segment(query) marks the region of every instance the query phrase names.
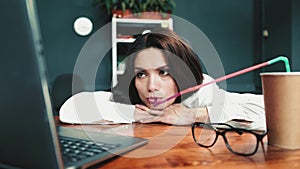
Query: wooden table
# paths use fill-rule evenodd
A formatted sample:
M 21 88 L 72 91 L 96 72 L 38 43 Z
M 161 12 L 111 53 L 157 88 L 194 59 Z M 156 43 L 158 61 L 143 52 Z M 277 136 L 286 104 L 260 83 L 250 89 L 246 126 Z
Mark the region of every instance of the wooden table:
M 254 168 L 278 169 L 285 168 L 300 168 L 300 150 L 288 150 L 268 145 L 267 142 L 267 137 L 265 137 L 263 144 L 259 144 L 259 149 L 255 155 L 246 157 L 236 155 L 230 152 L 225 146 L 223 139 L 220 136 L 216 144 L 211 148 L 202 148 L 195 144 L 192 137 L 190 126 L 173 126 L 161 124 L 134 124 L 112 125 L 68 125 L 58 122 L 59 125 L 80 129 L 95 131 L 102 131 L 110 133 L 114 133 L 124 135 L 129 135 L 149 139 L 149 143 L 146 145 L 107 162 L 93 167 L 91 168 L 112 169 L 141 169 L 146 168 L 157 169 L 174 168 L 178 169 L 185 168 L 183 169 L 215 168 L 230 169 L 239 168 L 237 169 Z

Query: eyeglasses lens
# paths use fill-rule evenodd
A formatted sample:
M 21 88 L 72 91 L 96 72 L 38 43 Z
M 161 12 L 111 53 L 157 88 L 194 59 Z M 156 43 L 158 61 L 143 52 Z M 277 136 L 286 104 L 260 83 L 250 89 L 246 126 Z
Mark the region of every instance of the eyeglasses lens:
M 207 147 L 208 147 L 212 146 L 217 136 L 215 131 L 214 130 L 211 126 L 205 125 L 204 124 L 199 126 L 198 126 L 194 128 L 194 135 L 196 142 L 202 146 Z
M 257 146 L 257 139 L 255 135 L 251 133 L 246 132 L 238 133 L 234 131 L 229 131 L 227 132 L 226 132 L 225 136 L 230 147 L 231 147 L 232 151 L 241 154 L 253 154 Z

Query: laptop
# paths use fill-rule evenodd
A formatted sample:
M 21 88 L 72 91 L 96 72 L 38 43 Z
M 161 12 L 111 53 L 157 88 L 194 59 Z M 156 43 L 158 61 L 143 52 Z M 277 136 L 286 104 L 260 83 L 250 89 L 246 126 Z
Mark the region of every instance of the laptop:
M 0 86 L 0 103 L 1 107 L 0 128 L 0 168 L 36 168 L 40 169 L 45 168 L 85 168 L 98 163 L 127 152 L 147 143 L 146 139 L 94 132 L 89 132 L 68 128 L 56 127 L 53 115 L 51 100 L 48 88 L 47 73 L 44 61 L 42 42 L 39 29 L 35 1 L 33 0 L 0 0 L 0 19 L 1 23 L 0 32 L 1 38 L 0 43 L 1 47 L 0 54 L 0 73 L 1 77 Z M 69 148 L 73 154 L 70 157 L 65 147 Z M 78 147 L 82 150 L 79 155 L 79 150 L 70 149 Z M 88 140 L 92 136 L 94 140 Z

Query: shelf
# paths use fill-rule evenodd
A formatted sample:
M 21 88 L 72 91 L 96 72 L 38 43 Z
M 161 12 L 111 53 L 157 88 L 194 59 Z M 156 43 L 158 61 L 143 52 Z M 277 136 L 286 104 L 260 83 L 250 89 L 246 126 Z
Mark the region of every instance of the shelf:
M 159 23 L 166 22 L 170 22 L 168 21 L 173 19 L 172 18 L 160 20 L 156 19 L 144 19 L 128 18 L 112 18 L 119 23 L 133 23 L 144 24 L 142 23 L 148 24 Z
M 140 19 L 123 19 L 117 18 L 113 20 L 116 22 L 116 32 L 117 32 L 116 36 L 118 36 L 115 38 L 122 38 L 127 37 L 125 38 L 131 37 L 135 37 L 135 35 L 140 34 L 144 31 L 147 30 L 152 30 L 158 27 L 167 28 L 173 27 L 172 26 L 172 21 L 171 19 L 167 20 L 158 20 Z
M 117 38 L 116 41 L 117 43 L 121 42 L 119 43 L 133 43 L 135 40 L 135 38 Z
M 118 70 L 117 73 L 119 75 L 123 74 L 124 72 L 124 70 Z

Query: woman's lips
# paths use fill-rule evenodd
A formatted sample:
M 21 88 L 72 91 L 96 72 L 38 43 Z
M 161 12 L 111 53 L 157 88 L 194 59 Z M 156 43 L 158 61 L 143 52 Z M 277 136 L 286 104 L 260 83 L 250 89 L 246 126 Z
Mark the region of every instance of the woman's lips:
M 163 99 L 161 98 L 163 97 L 148 97 L 147 100 L 150 104 L 155 104 Z

